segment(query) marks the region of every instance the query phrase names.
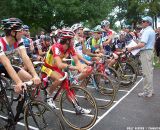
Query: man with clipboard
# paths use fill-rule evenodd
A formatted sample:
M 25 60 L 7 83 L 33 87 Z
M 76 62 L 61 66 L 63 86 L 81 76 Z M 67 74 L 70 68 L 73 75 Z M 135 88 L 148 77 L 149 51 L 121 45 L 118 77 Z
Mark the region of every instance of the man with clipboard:
M 142 65 L 142 71 L 144 76 L 143 83 L 143 92 L 138 94 L 138 96 L 143 97 L 151 97 L 153 94 L 153 68 L 152 63 L 153 55 L 153 51 L 155 40 L 155 32 L 152 27 L 152 25 L 153 21 L 151 17 L 147 16 L 143 18 L 142 19 L 142 23 L 141 23 L 143 28 L 141 32 L 140 41 L 136 43 L 138 44 L 134 46 L 131 46 L 127 47 L 129 51 L 133 53 L 134 52 L 138 50 L 136 49 L 140 49 L 140 58 Z

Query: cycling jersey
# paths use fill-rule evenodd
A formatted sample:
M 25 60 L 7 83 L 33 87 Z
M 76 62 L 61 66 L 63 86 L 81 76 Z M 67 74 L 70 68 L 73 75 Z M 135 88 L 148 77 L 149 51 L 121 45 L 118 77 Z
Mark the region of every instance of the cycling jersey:
M 111 48 L 110 45 L 108 45 L 104 46 L 103 43 L 103 42 L 107 41 L 110 35 L 112 35 L 113 31 L 112 33 L 112 30 L 108 30 L 107 32 L 103 32 L 102 35 L 102 44 L 106 54 L 110 53 L 111 52 Z
M 0 40 L 0 55 L 7 55 L 9 59 L 11 55 L 12 56 L 18 53 L 18 50 L 21 49 L 25 48 L 23 43 L 23 39 L 20 39 L 22 40 L 18 43 L 19 42 L 15 42 L 11 47 L 9 44 L 8 42 L 7 44 L 6 37 L 1 37 Z
M 76 55 L 76 53 L 73 47 L 71 47 L 67 50 L 66 51 L 63 49 L 63 45 L 59 43 L 55 43 L 57 44 L 54 44 L 51 46 L 47 52 L 44 62 L 44 66 L 42 68 L 42 72 L 44 72 L 48 74 L 49 73 L 45 71 L 48 71 L 47 67 L 48 68 L 52 70 L 54 70 L 60 73 L 61 73 L 61 71 L 55 63 L 54 58 L 58 56 L 59 57 L 62 59 L 65 57 L 68 57 L 69 55 L 74 56 Z
M 83 48 L 81 43 L 76 39 L 74 39 L 74 47 L 77 53 L 81 55 L 82 57 L 83 53 L 82 50 Z
M 86 49 L 91 49 L 91 52 L 94 53 L 96 49 L 100 48 L 101 45 L 102 47 L 102 44 L 101 39 L 102 41 L 101 37 L 99 40 L 96 40 L 96 39 L 92 37 L 88 39 L 85 44 L 86 44 Z
M 24 45 L 26 49 L 28 57 L 29 55 L 30 57 L 31 53 L 30 49 L 31 41 L 29 38 L 25 37 L 21 38 L 23 39 Z
M 18 43 L 19 42 L 15 42 L 11 47 L 9 44 L 8 42 L 7 44 L 6 37 L 0 37 L 0 56 L 5 55 L 11 60 L 13 56 L 18 54 L 19 49 L 21 49 L 25 48 L 23 44 L 23 39 L 20 39 L 22 40 Z M 6 77 L 10 78 L 10 77 L 4 66 L 0 63 L 0 73 L 4 73 Z M 17 73 L 20 71 L 20 67 L 12 65 L 12 66 Z
M 35 44 L 35 50 L 36 52 L 34 53 L 39 54 L 38 51 L 38 50 L 42 50 L 42 52 L 47 52 L 49 48 L 49 46 L 45 46 L 41 41 L 40 39 L 39 39 L 35 41 L 36 46 Z
M 91 57 L 85 54 L 83 54 L 83 48 L 81 43 L 75 38 L 74 41 L 74 48 L 78 55 L 79 54 L 80 55 L 85 59 L 89 61 L 91 61 Z M 80 62 L 85 63 L 83 61 Z

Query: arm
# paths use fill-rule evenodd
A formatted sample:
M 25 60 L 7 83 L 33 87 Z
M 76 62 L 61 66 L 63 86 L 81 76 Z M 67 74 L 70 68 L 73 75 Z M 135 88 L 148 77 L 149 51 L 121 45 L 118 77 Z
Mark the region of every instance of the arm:
M 0 58 L 0 60 L 3 65 L 7 71 L 10 77 L 13 79 L 16 84 L 22 83 L 22 82 L 18 75 L 12 66 L 9 60 L 6 55 L 1 55 Z
M 103 42 L 103 46 L 109 45 L 111 43 L 112 39 L 111 35 L 107 40 Z
M 40 56 L 44 56 L 46 53 L 47 52 L 43 52 L 42 49 L 38 49 L 38 53 Z
M 30 49 L 33 53 L 34 49 L 34 47 L 33 42 L 30 38 Z
M 83 62 L 87 64 L 91 64 L 92 63 L 81 56 L 82 55 L 77 54 L 78 58 L 79 59 L 83 61 Z
M 6 56 L 7 55 L 0 55 L 0 60 L 1 62 L 4 66 L 6 70 L 11 78 L 16 84 L 14 88 L 15 92 L 20 93 L 22 91 L 22 87 L 23 83 L 14 69 L 11 64 L 9 60 Z
M 20 48 L 22 49 L 19 49 L 20 56 L 21 56 L 25 66 L 27 67 L 31 74 L 34 78 L 36 77 L 37 79 L 38 76 L 34 68 L 32 63 L 27 54 L 25 48 Z

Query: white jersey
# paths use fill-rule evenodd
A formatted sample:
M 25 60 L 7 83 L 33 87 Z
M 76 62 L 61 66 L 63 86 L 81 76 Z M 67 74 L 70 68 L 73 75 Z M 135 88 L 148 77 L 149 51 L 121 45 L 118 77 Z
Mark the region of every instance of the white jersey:
M 82 57 L 83 54 L 82 49 L 83 49 L 82 45 L 78 40 L 74 39 L 74 48 L 77 54 L 80 54 Z

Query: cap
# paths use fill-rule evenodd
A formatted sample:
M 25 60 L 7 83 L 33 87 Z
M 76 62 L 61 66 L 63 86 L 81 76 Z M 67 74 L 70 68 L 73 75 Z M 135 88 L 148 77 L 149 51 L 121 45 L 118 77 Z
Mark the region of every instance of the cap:
M 143 17 L 142 20 L 150 22 L 152 25 L 153 21 L 152 18 L 149 16 L 145 16 L 147 17 Z

